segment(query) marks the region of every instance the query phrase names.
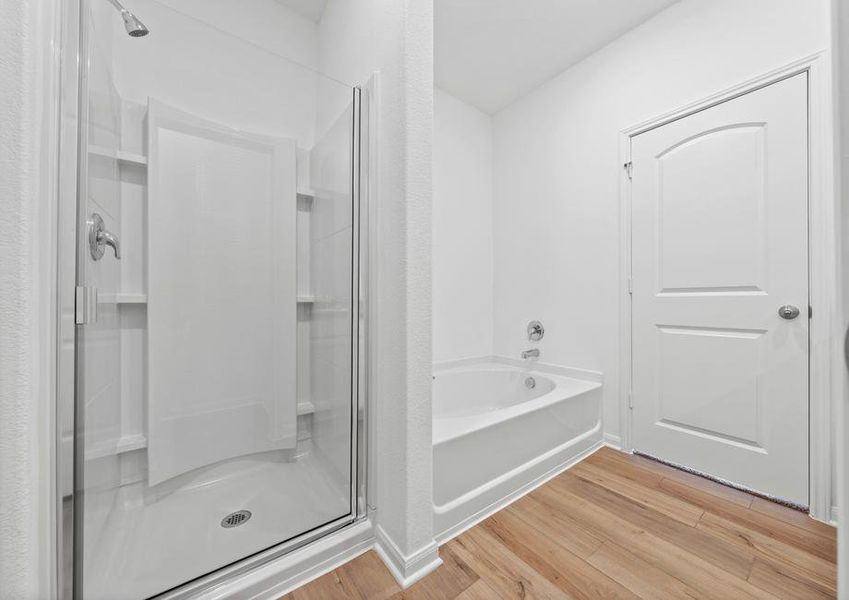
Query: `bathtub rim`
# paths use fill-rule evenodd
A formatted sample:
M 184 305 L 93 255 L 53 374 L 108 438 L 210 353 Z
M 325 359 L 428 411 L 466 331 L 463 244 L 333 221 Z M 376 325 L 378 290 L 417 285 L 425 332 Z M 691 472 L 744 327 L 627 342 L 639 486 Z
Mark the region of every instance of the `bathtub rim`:
M 431 369 L 435 375 L 438 371 L 451 370 L 463 367 L 470 367 L 492 363 L 522 369 L 530 367 L 531 371 L 573 379 L 583 380 L 604 384 L 604 378 L 602 373 L 598 371 L 564 366 L 544 362 L 537 359 L 515 359 L 499 355 L 486 355 L 488 356 L 471 357 L 453 360 L 434 362 Z
M 441 373 L 449 373 L 453 371 L 473 370 L 477 367 L 493 366 L 513 371 L 519 370 L 530 375 L 536 373 L 551 379 L 555 385 L 554 389 L 541 396 L 494 410 L 471 415 L 450 417 L 433 417 L 432 436 L 432 446 L 443 444 L 475 433 L 530 412 L 541 410 L 553 404 L 566 401 L 594 391 L 604 386 L 602 373 L 535 362 L 529 364 L 525 361 L 518 361 L 502 357 L 481 357 L 440 363 L 435 364 L 433 369 L 434 377 Z M 582 383 L 581 389 L 564 396 L 563 386 L 569 384 L 574 385 L 575 381 Z

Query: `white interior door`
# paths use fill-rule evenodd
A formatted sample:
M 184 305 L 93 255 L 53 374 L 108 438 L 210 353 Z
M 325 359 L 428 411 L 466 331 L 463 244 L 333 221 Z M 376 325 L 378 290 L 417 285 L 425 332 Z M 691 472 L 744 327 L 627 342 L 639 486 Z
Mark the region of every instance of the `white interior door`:
M 632 344 L 633 443 L 635 450 L 801 505 L 808 505 L 808 431 L 807 74 L 800 74 L 651 130 L 632 138 Z M 778 314 L 784 304 L 799 308 L 798 317 Z
M 150 100 L 148 115 L 149 152 L 148 189 L 148 478 L 151 485 L 193 469 L 237 456 L 296 447 L 296 148 L 293 140 L 246 134 Z

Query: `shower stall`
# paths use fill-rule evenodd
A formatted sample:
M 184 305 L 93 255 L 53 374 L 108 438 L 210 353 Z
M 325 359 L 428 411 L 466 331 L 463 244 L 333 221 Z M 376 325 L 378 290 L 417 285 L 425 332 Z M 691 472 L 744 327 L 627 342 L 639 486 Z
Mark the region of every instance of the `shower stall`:
M 367 93 L 323 74 L 313 29 L 280 2 L 153 0 L 73 0 L 63 35 L 63 91 L 59 246 L 61 303 L 58 450 L 64 598 L 91 599 L 186 597 L 365 517 L 365 328 L 366 198 L 365 165 Z M 296 26 L 304 28 L 301 37 L 288 38 Z

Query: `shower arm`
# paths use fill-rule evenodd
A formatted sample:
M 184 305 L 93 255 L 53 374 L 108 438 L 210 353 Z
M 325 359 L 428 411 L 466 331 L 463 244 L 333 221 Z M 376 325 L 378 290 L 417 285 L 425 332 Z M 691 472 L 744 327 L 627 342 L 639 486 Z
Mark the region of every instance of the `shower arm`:
M 129 13 L 130 11 L 118 0 L 106 0 L 111 4 L 118 10 L 123 13 Z

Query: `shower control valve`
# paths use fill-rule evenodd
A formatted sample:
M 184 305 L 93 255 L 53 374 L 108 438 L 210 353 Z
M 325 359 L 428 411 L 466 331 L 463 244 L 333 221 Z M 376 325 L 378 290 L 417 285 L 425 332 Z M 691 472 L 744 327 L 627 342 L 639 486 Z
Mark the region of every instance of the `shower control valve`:
M 535 320 L 528 323 L 527 329 L 528 339 L 531 341 L 537 341 L 541 340 L 544 336 L 544 328 L 540 321 Z

